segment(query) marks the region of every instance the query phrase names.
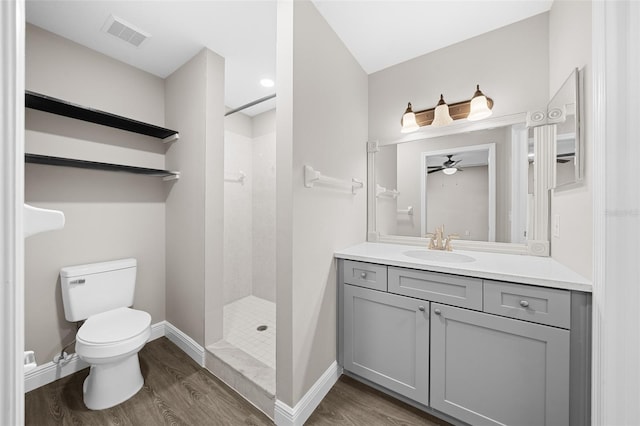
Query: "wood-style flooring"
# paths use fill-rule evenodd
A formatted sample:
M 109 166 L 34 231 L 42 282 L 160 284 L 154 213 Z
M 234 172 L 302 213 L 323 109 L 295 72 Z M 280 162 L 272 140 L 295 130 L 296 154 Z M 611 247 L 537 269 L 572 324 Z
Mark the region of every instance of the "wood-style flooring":
M 198 365 L 166 338 L 161 338 L 147 344 L 140 353 L 141 368 L 145 381 L 143 388 L 131 399 L 113 408 L 99 411 L 87 410 L 82 401 L 82 384 L 88 373 L 86 369 L 30 392 L 25 395 L 25 425 L 45 426 L 50 425 L 121 425 L 125 426 L 186 425 L 192 426 L 203 425 L 272 425 L 271 420 L 205 369 Z M 444 425 L 445 423 L 343 375 L 308 420 L 306 425 Z
M 321 426 L 338 425 L 353 426 L 368 425 L 385 426 L 389 425 L 398 426 L 411 426 L 415 425 L 432 426 L 445 426 L 450 424 L 402 402 L 370 387 L 346 375 L 342 375 L 338 381 L 316 409 L 305 424 L 307 426 Z

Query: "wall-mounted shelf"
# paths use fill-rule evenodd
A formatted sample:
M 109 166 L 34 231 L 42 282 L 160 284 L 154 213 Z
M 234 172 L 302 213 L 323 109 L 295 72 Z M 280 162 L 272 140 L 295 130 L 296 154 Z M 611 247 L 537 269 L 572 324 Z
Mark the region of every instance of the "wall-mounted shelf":
M 171 171 L 115 164 L 72 159 L 34 154 L 27 154 L 25 156 L 25 162 L 28 163 L 49 165 L 89 169 L 97 170 L 123 172 L 151 176 L 161 177 L 165 180 L 172 180 L 180 178 L 180 172 Z
M 111 127 L 120 129 L 161 139 L 165 142 L 170 142 L 179 139 L 179 132 L 110 113 L 82 106 L 52 97 L 29 91 L 25 92 L 25 105 L 26 107 L 51 113 Z

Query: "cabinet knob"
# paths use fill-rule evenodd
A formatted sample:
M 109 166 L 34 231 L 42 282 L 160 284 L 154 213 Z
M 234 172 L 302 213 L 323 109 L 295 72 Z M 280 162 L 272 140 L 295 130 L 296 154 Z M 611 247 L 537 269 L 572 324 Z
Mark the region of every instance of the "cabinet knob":
M 521 300 L 523 301 L 520 301 L 520 306 L 525 308 L 529 306 L 529 302 L 525 300 Z
M 366 278 L 366 272 L 363 272 L 360 274 L 361 278 L 364 278 L 362 279 Z
M 434 308 L 434 313 L 437 315 L 441 315 L 441 310 L 437 308 L 435 310 Z
M 418 309 L 423 312 L 425 311 L 425 307 L 421 305 Z

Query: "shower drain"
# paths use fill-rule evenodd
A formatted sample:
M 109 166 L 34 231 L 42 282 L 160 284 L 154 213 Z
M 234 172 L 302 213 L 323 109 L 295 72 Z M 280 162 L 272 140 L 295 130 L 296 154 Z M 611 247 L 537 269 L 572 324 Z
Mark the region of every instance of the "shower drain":
M 265 325 L 261 325 L 257 327 L 257 331 L 259 331 L 259 332 L 267 330 L 268 327 Z

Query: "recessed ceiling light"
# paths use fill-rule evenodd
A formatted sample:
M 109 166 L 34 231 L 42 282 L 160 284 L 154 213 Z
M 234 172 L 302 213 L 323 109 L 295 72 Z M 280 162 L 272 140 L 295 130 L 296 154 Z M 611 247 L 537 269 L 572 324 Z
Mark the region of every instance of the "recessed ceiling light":
M 268 87 L 273 87 L 275 83 L 274 82 L 272 79 L 264 78 L 260 80 L 260 84 L 264 87 L 270 88 Z

